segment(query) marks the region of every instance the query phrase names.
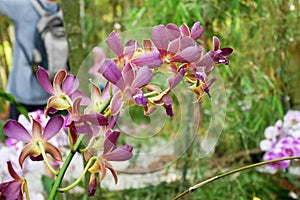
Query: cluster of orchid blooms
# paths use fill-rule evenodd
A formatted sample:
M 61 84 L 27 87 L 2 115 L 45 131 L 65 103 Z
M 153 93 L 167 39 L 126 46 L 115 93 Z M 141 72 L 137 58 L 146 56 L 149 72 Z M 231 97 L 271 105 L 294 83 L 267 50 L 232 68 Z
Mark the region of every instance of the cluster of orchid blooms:
M 132 156 L 133 147 L 128 145 L 116 147 L 117 141 L 120 135 L 120 131 L 114 129 L 123 106 L 143 106 L 145 115 L 150 115 L 156 110 L 157 106 L 163 106 L 168 116 L 173 116 L 171 92 L 181 81 L 185 82 L 190 90 L 196 94 L 196 102 L 200 102 L 205 93 L 209 95 L 209 89 L 216 78 L 209 79 L 208 77 L 217 64 L 229 64 L 228 56 L 234 51 L 230 48 L 220 48 L 220 43 L 218 37 L 213 37 L 213 50 L 206 53 L 197 40 L 203 35 L 203 28 L 197 21 L 190 30 L 186 24 L 179 26 L 172 24 L 155 26 L 152 30 L 152 40 L 148 39 L 143 40 L 141 47 L 136 40 L 129 40 L 124 46 L 120 37 L 117 32 L 112 32 L 105 41 L 109 48 L 116 54 L 115 58 L 105 58 L 95 61 L 96 71 L 106 79 L 105 89 L 100 89 L 99 84 L 91 80 L 91 96 L 89 97 L 79 90 L 79 80 L 73 75 L 61 70 L 56 74 L 52 83 L 47 72 L 40 66 L 37 72 L 37 78 L 41 85 L 51 96 L 48 101 L 44 114 L 50 118 L 44 128 L 37 119 L 31 118 L 32 126 L 30 131 L 26 130 L 22 124 L 17 121 L 10 120 L 4 125 L 3 130 L 7 137 L 22 141 L 26 144 L 19 155 L 19 164 L 22 168 L 24 160 L 28 157 L 34 161 L 43 161 L 53 174 L 57 175 L 60 170 L 52 166 L 47 154 L 55 161 L 62 163 L 63 159 L 59 148 L 52 144 L 49 140 L 55 136 L 63 127 L 67 127 L 70 148 L 71 152 L 77 151 L 83 154 L 87 163 L 82 174 L 90 173 L 89 187 L 88 191 L 90 196 L 95 194 L 98 181 L 105 177 L 107 168 L 111 172 L 116 184 L 118 180 L 116 171 L 109 161 L 122 161 L 129 160 Z M 27 190 L 26 180 L 18 177 L 9 160 L 7 164 L 9 172 L 13 180 L 0 184 L 0 197 L 6 199 L 22 199 Z M 166 81 L 167 86 L 163 88 L 150 81 L 158 72 L 170 75 Z M 83 135 L 87 142 L 86 146 L 78 144 L 79 139 Z M 59 188 L 58 191 L 66 191 L 80 182 L 76 181 L 71 187 Z M 62 116 L 56 111 L 68 111 L 68 116 Z
M 279 120 L 273 125 L 266 128 L 264 133 L 266 138 L 260 142 L 260 147 L 262 151 L 265 151 L 263 158 L 264 161 L 293 156 L 300 156 L 300 111 L 290 110 L 285 114 L 283 121 Z M 285 170 L 290 166 L 291 162 L 290 160 L 285 160 L 275 163 L 268 164 L 269 166 L 277 170 L 277 169 L 282 168 L 280 169 Z

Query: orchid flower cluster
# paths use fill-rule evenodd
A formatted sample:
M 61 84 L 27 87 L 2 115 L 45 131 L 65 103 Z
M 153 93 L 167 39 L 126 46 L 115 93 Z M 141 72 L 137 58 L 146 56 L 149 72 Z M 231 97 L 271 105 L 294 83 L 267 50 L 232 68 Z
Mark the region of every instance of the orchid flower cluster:
M 40 66 L 37 71 L 37 79 L 46 92 L 51 95 L 44 111 L 46 117 L 50 118 L 44 128 L 37 118 L 31 117 L 31 129 L 27 130 L 19 121 L 10 120 L 4 125 L 3 130 L 8 137 L 26 143 L 21 151 L 18 160 L 20 167 L 23 167 L 25 159 L 29 158 L 33 161 L 43 161 L 56 178 L 49 199 L 54 199 L 57 192 L 65 192 L 78 185 L 85 175 L 89 173 L 88 195 L 91 196 L 95 194 L 98 183 L 105 178 L 107 168 L 112 174 L 116 184 L 118 180 L 117 172 L 109 161 L 127 161 L 133 156 L 133 147 L 129 145 L 117 146 L 117 141 L 121 133 L 116 127 L 116 123 L 123 107 L 134 106 L 139 106 L 143 107 L 145 115 L 151 115 L 160 106 L 164 107 L 167 115 L 171 117 L 174 115 L 171 92 L 180 82 L 184 81 L 192 92 L 196 95 L 195 102 L 201 102 L 205 93 L 210 97 L 210 87 L 216 79 L 208 77 L 217 64 L 229 65 L 228 55 L 233 51 L 230 47 L 220 48 L 220 42 L 217 37 L 213 36 L 213 50 L 206 53 L 198 41 L 204 30 L 198 21 L 190 29 L 185 23 L 179 27 L 173 24 L 155 26 L 152 30 L 152 39 L 144 39 L 141 44 L 132 39 L 123 44 L 120 35 L 114 31 L 108 36 L 106 43 L 110 49 L 116 56 L 112 58 L 95 59 L 93 71 L 102 75 L 106 81 L 105 87 L 101 89 L 97 82 L 90 80 L 91 95 L 87 96 L 79 90 L 79 81 L 76 76 L 69 74 L 64 70 L 58 71 L 52 83 L 47 72 Z M 26 181 L 14 173 L 12 165 L 8 161 L 8 170 L 14 180 L 0 184 L 0 197 L 7 199 L 22 199 L 23 193 L 27 191 Z M 86 162 L 82 174 L 76 181 L 66 188 L 59 188 L 65 172 L 75 153 L 82 153 Z M 64 126 L 68 134 L 70 152 L 64 162 L 60 149 L 49 140 L 59 133 Z M 159 73 L 168 74 L 167 87 L 162 87 L 151 82 L 154 76 Z M 61 168 L 51 166 L 51 161 L 62 162 Z M 68 115 L 62 116 L 59 111 L 67 111 Z M 99 47 L 95 47 L 94 52 L 101 52 Z M 18 193 L 10 194 L 11 190 Z
M 291 110 L 286 113 L 283 120 L 278 120 L 275 124 L 266 128 L 264 133 L 266 138 L 260 142 L 260 147 L 262 151 L 265 151 L 263 158 L 264 161 L 293 156 L 300 156 L 300 111 L 295 110 Z M 275 169 L 281 168 L 282 170 L 286 170 L 290 166 L 291 162 L 290 160 L 286 160 L 275 163 L 268 164 Z

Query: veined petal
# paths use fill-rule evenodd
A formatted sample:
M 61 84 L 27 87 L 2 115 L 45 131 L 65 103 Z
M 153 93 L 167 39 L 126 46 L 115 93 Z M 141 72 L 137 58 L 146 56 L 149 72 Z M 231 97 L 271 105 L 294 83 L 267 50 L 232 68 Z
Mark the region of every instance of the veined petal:
M 117 173 L 111 165 L 110 163 L 106 163 L 105 166 L 107 168 L 110 170 L 114 178 L 115 184 L 117 184 L 118 180 L 118 178 Z
M 37 141 L 41 139 L 42 139 L 42 130 L 43 130 L 41 125 L 37 120 L 33 119 L 31 120 L 33 120 L 32 127 L 32 139 L 33 141 Z
M 163 58 L 166 55 L 168 46 L 168 42 L 169 42 L 167 38 L 168 38 L 168 32 L 164 26 L 162 25 L 157 25 L 159 26 L 155 26 L 152 30 L 152 40 L 158 50 L 162 56 Z
M 119 113 L 123 105 L 122 95 L 121 92 L 119 92 L 115 94 L 112 99 L 110 104 L 111 110 L 113 116 Z
M 55 159 L 57 161 L 62 161 L 62 156 L 60 150 L 56 147 L 50 143 L 48 142 L 44 142 L 44 144 L 45 152 L 51 155 L 53 159 Z
M 122 75 L 120 70 L 116 64 L 115 62 L 110 59 L 105 59 L 105 60 L 101 67 L 101 72 L 106 79 L 114 84 L 122 90 L 124 89 L 124 81 L 122 77 Z
M 188 26 L 184 23 L 185 24 L 183 24 L 179 27 L 180 31 L 183 36 L 190 36 L 190 31 Z
M 45 69 L 39 66 L 37 72 L 36 71 L 37 79 L 44 90 L 50 94 L 54 95 L 54 91 L 51 83 L 50 80 L 49 76 Z
M 131 62 L 138 66 L 147 66 L 151 68 L 156 68 L 162 65 L 163 63 L 160 56 L 159 52 L 155 51 L 151 51 L 141 55 L 131 60 Z
M 8 120 L 4 126 L 3 125 L 3 130 L 5 134 L 6 135 L 10 138 L 13 138 L 20 141 L 27 142 L 27 143 L 31 142 L 31 136 L 28 132 L 24 127 L 23 125 L 18 122 L 14 120 Z
M 123 51 L 122 42 L 120 36 L 116 33 L 118 32 L 112 31 L 114 32 L 111 32 L 106 41 L 107 44 L 114 53 L 119 57 L 121 57 L 123 53 Z
M 173 23 L 169 23 L 169 25 L 168 23 L 166 27 L 168 34 L 168 40 L 171 41 L 175 39 L 180 37 L 181 35 L 179 27 L 175 24 Z
M 131 64 L 127 63 L 124 67 L 122 71 L 122 75 L 124 80 L 125 87 L 129 87 L 132 83 L 134 81 L 135 75 L 134 70 Z
M 200 26 L 200 22 L 196 22 L 196 24 L 195 22 L 191 30 L 191 37 L 195 40 L 199 39 L 202 35 L 203 33 L 203 29 L 201 25 Z
M 117 139 L 118 139 L 120 135 L 120 131 L 112 130 L 109 129 L 107 133 L 107 137 L 104 142 L 104 146 L 103 155 L 104 155 L 110 151 L 112 151 L 115 147 L 116 149 L 116 145 Z
M 92 113 L 90 114 L 86 114 L 82 116 L 82 120 L 85 121 L 87 121 L 95 125 L 101 126 L 105 126 L 109 123 L 108 122 L 107 118 L 102 115 L 103 114 L 96 113 Z
M 213 41 L 214 51 L 216 51 L 220 49 L 220 42 L 218 38 L 219 37 L 213 36 Z
M 70 102 L 67 99 L 59 97 L 60 96 L 53 96 L 48 99 L 47 108 L 53 108 L 57 110 L 66 110 L 70 108 L 71 108 Z
M 25 145 L 20 154 L 19 159 L 19 163 L 22 169 L 22 167 L 23 163 L 26 158 L 31 155 L 32 156 L 36 157 L 40 155 L 41 154 L 40 150 L 38 146 L 32 143 L 27 143 L 29 144 Z
M 179 52 L 179 53 L 170 59 L 171 62 L 186 62 L 191 63 L 196 61 L 199 60 L 201 56 L 202 48 L 198 46 L 191 46 L 189 47 L 188 47 Z
M 186 70 L 185 68 L 181 68 L 178 73 L 174 76 L 169 78 L 168 81 L 170 89 L 172 89 L 176 87 L 180 82 L 183 78 L 184 74 L 185 74 Z
M 14 169 L 12 165 L 11 161 L 7 161 L 7 163 L 8 171 L 11 177 L 15 180 L 21 180 L 21 179 Z
M 47 141 L 57 134 L 61 129 L 64 123 L 64 121 L 63 117 L 62 117 L 58 115 L 51 117 L 51 118 L 48 122 L 44 130 L 43 137 L 45 141 Z
M 106 155 L 105 156 L 106 159 L 110 161 L 121 161 L 130 160 L 128 159 L 132 158 L 133 154 L 132 153 L 133 147 L 128 145 L 124 145 L 124 146 L 119 147 L 114 150 L 110 153 Z
M 62 90 L 65 94 L 69 95 L 76 91 L 79 86 L 79 82 L 77 78 L 75 78 L 77 77 L 71 74 L 68 74 L 65 79 L 62 83 Z
M 65 70 L 59 70 L 61 71 L 57 72 L 54 78 L 53 83 L 53 88 L 55 93 L 60 93 L 61 91 L 62 93 L 61 86 L 66 77 L 67 73 Z
M 137 71 L 135 80 L 131 87 L 132 89 L 139 88 L 140 88 L 148 84 L 151 80 L 153 76 L 153 75 L 148 66 L 144 66 L 138 69 L 140 70 Z
M 131 56 L 133 56 L 135 52 L 138 47 L 138 45 L 137 41 L 133 40 L 129 40 L 126 44 L 124 50 L 124 57 L 128 58 L 129 59 L 133 57 Z

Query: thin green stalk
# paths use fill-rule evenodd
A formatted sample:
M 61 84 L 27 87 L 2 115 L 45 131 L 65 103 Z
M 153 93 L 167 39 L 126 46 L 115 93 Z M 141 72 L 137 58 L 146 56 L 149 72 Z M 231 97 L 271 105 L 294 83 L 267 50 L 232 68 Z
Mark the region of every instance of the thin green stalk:
M 97 157 L 93 157 L 90 159 L 89 160 L 83 172 L 77 180 L 75 181 L 70 185 L 66 187 L 62 188 L 58 188 L 58 191 L 61 192 L 65 192 L 73 188 L 79 184 L 84 177 L 90 167 L 97 159 Z
M 205 185 L 219 179 L 235 173 L 238 172 L 240 172 L 249 169 L 264 165 L 281 161 L 288 160 L 300 159 L 300 156 L 291 156 L 293 157 L 288 157 L 271 160 L 266 161 L 253 164 L 249 165 L 239 168 L 226 172 L 220 175 L 215 176 L 197 184 L 191 187 L 173 198 L 173 200 L 176 200 L 181 198 L 189 193 L 191 193 L 196 190 Z
M 44 160 L 46 165 L 51 172 L 52 173 L 55 175 L 59 174 L 58 173 L 51 165 L 49 162 L 45 152 L 44 146 L 41 140 L 40 142 L 39 140 L 38 144 Z
M 58 191 L 58 189 L 61 183 L 65 173 L 70 163 L 77 151 L 78 151 L 81 144 L 85 136 L 85 134 L 80 134 L 76 142 L 72 151 L 70 151 L 59 172 L 53 186 L 49 195 L 48 200 L 54 200 Z

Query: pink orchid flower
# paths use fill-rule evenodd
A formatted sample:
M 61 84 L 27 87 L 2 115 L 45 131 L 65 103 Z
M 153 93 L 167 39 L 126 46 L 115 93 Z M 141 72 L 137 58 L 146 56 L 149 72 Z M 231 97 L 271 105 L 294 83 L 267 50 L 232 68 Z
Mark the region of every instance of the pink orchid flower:
M 13 200 L 22 200 L 23 198 L 24 192 L 27 192 L 26 180 L 20 177 L 16 172 L 13 167 L 10 160 L 7 163 L 8 171 L 13 180 L 6 182 L 0 184 L 0 199 Z
M 93 165 L 89 168 L 89 172 L 92 173 L 92 174 L 89 187 L 90 194 L 88 195 L 93 195 L 94 192 L 95 194 L 96 188 L 95 189 L 97 180 L 96 176 L 93 176 L 97 173 L 100 173 L 100 181 L 102 181 L 106 175 L 106 169 L 110 170 L 114 178 L 115 182 L 116 185 L 118 181 L 117 173 L 113 167 L 109 162 L 110 161 L 123 161 L 128 160 L 133 156 L 132 152 L 133 148 L 132 146 L 126 145 L 118 147 L 116 146 L 116 142 L 120 135 L 120 132 L 114 130 L 108 129 L 106 133 L 106 138 L 104 142 L 104 148 L 103 152 L 97 159 Z
M 25 129 L 23 125 L 18 122 L 14 120 L 10 120 L 4 125 L 3 130 L 6 135 L 11 138 L 27 143 L 22 150 L 19 159 L 19 163 L 22 168 L 24 160 L 29 156 L 34 161 L 43 160 L 42 151 L 51 155 L 54 159 L 58 161 L 62 161 L 62 156 L 58 148 L 48 142 L 51 138 L 55 136 L 61 129 L 64 123 L 63 117 L 59 116 L 53 116 L 48 122 L 43 132 L 41 124 L 33 118 L 32 129 L 31 134 Z
M 86 100 L 88 99 L 82 92 L 78 90 L 79 85 L 79 81 L 78 80 L 75 76 L 71 74 L 66 74 L 68 73 L 64 70 L 59 71 L 55 76 L 53 81 L 53 85 L 51 84 L 49 76 L 46 70 L 41 67 L 39 67 L 37 71 L 37 78 L 39 82 L 45 91 L 52 95 L 48 100 L 46 109 L 45 110 L 45 114 L 46 116 L 50 108 L 52 108 L 58 110 L 67 110 L 71 108 L 72 106 L 72 102 L 76 97 L 81 96 Z

